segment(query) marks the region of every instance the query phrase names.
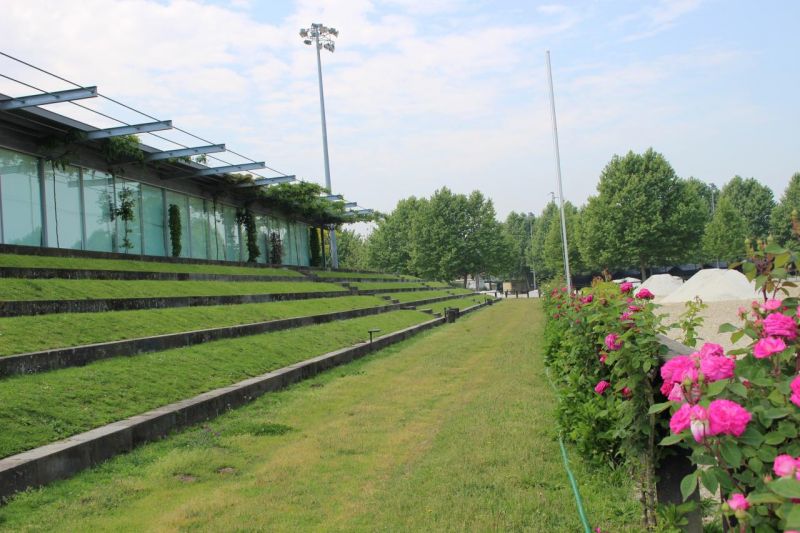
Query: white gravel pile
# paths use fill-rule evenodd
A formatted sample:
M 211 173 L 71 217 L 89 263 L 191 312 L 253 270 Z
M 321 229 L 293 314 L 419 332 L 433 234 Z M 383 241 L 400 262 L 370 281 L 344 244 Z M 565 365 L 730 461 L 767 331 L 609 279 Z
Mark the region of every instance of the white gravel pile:
M 642 285 L 641 288 L 646 288 L 655 295 L 655 299 L 659 301 L 668 296 L 683 285 L 683 281 L 680 277 L 667 274 L 658 274 L 649 277 Z
M 719 269 L 705 269 L 698 272 L 679 288 L 661 300 L 661 303 L 680 303 L 692 300 L 698 296 L 705 302 L 713 302 L 739 300 L 750 300 L 758 297 L 753 284 L 741 273 L 735 270 Z

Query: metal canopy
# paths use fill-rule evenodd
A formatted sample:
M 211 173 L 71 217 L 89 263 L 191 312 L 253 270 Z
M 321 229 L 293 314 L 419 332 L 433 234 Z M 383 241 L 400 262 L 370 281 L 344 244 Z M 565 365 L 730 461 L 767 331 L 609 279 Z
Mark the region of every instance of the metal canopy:
M 296 175 L 285 175 L 287 176 L 282 176 L 266 178 L 259 178 L 252 181 L 253 182 L 239 184 L 235 187 L 242 188 L 257 187 L 292 182 L 296 181 Z
M 164 151 L 149 154 L 145 156 L 145 161 L 156 161 L 204 154 L 224 152 L 226 148 L 225 144 L 218 144 L 216 145 L 211 145 Z
M 357 202 L 348 202 L 344 204 L 345 209 L 346 208 L 353 208 L 358 206 Z
M 356 210 L 350 211 L 350 213 L 357 214 L 369 214 L 373 213 L 373 210 L 371 209 L 360 209 Z
M 180 178 L 193 178 L 197 177 L 219 175 L 228 173 L 262 169 L 266 167 L 265 162 L 256 162 L 252 163 L 249 163 L 200 169 L 190 174 L 166 177 L 165 179 Z
M 343 195 L 328 195 L 321 197 L 326 200 L 333 201 L 342 201 L 343 199 Z
M 112 137 L 167 130 L 172 128 L 172 120 L 162 121 L 133 125 L 102 129 L 86 132 L 86 138 L 89 140 L 104 139 Z
M 56 91 L 48 93 L 13 98 L 6 100 L 0 101 L 0 110 L 7 110 L 37 106 L 42 105 L 96 97 L 97 95 L 97 86 L 60 91 Z

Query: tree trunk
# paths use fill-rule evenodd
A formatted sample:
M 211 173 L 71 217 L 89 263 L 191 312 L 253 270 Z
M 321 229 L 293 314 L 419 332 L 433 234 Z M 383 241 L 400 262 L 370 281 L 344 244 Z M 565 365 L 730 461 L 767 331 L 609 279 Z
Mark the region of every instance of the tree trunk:
M 646 278 L 646 265 L 642 262 L 641 264 L 640 262 L 641 281 L 644 282 Z
M 466 273 L 464 273 L 463 278 L 463 286 L 466 290 L 467 286 L 467 282 L 468 274 Z

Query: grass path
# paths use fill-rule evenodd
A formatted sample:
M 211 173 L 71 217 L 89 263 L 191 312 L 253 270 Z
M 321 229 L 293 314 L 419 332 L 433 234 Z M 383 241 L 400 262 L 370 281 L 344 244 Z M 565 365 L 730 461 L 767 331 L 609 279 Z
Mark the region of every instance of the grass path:
M 412 340 L 260 400 L 209 423 L 139 449 L 69 481 L 21 495 L 0 510 L 0 526 L 16 530 L 235 531 L 498 531 L 573 532 L 581 530 L 554 436 L 553 397 L 544 377 L 540 349 L 542 316 L 536 301 L 507 301 Z M 618 474 L 590 473 L 574 463 L 592 523 L 610 531 L 638 531 L 637 504 L 629 500 L 630 482 Z

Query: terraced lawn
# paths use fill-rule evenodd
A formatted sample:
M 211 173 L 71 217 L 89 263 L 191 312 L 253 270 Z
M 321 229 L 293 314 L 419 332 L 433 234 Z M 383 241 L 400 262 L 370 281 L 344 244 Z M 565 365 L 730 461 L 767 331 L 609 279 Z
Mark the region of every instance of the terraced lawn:
M 0 510 L 1 528 L 30 531 L 485 531 L 582 532 L 555 438 L 555 399 L 545 379 L 541 346 L 542 314 L 535 300 L 505 301 L 421 336 L 277 393 L 267 395 L 248 406 L 164 440 L 140 448 L 73 479 L 20 495 Z M 616 532 L 641 532 L 637 502 L 631 498 L 633 481 L 623 473 L 584 468 L 573 453 L 571 458 L 593 528 Z
M 351 272 L 335 271 L 313 270 L 310 272 L 320 278 L 334 278 L 377 279 L 381 279 L 394 280 L 398 279 L 419 280 L 421 279 L 412 276 L 398 275 L 388 273 L 366 272 Z
M 425 305 L 420 307 L 419 309 L 431 309 L 433 313 L 442 313 L 445 308 L 453 308 L 464 309 L 484 302 L 488 299 L 483 296 L 476 296 L 472 297 L 463 297 Z
M 318 292 L 347 291 L 340 285 L 322 282 L 318 283 L 305 281 L 291 282 L 284 281 L 266 282 L 175 281 L 131 280 L 83 280 L 61 279 L 27 279 L 7 278 L 0 281 L 0 301 L 27 300 L 52 300 L 153 297 L 186 296 L 208 296 Z
M 0 318 L 0 356 L 64 347 L 136 338 L 156 335 L 280 319 L 387 305 L 387 301 L 374 296 L 345 296 L 333 298 L 235 305 L 207 306 L 93 313 L 57 314 Z
M 51 268 L 90 270 L 112 270 L 146 272 L 190 273 L 216 274 L 278 276 L 304 277 L 300 273 L 294 270 L 261 266 L 250 266 L 190 264 L 113 259 L 99 259 L 72 257 L 56 257 L 8 254 L 0 254 L 0 267 Z
M 425 288 L 429 286 L 427 282 L 352 282 L 349 286 L 362 290 L 372 290 L 395 289 Z
M 417 311 L 396 311 L 390 313 L 234 339 L 211 342 L 196 346 L 97 362 L 83 367 L 0 379 L 0 458 L 20 452 L 216 388 L 228 385 L 303 360 L 369 339 L 367 329 L 380 328 L 384 334 L 429 320 L 431 316 Z
M 414 301 L 440 297 L 445 296 L 451 296 L 463 294 L 470 294 L 475 292 L 469 289 L 453 288 L 452 289 L 442 290 L 418 291 L 403 292 L 380 294 L 375 295 L 378 296 L 387 296 L 402 303 L 413 303 Z

